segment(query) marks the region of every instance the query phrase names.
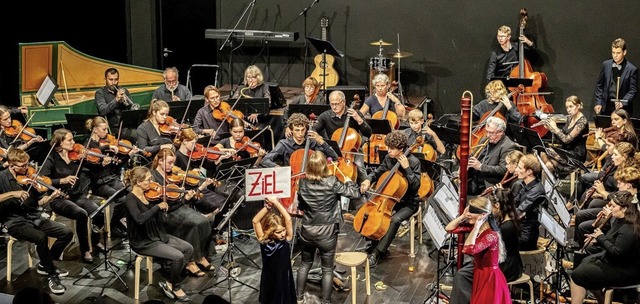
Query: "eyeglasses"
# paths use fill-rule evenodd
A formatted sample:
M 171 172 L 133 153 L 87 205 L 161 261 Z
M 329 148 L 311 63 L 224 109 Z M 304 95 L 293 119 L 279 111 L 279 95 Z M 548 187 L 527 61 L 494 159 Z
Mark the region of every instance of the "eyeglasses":
M 509 36 L 507 35 L 497 35 L 497 38 L 506 38 Z
M 337 102 L 339 103 L 330 103 L 331 108 L 332 107 L 336 107 L 342 104 L 342 102 Z
M 14 164 L 13 165 L 14 167 L 19 168 L 26 168 L 28 167 L 28 163 L 25 163 L 20 165 Z
M 494 135 L 498 134 L 502 132 L 502 130 L 497 130 L 495 131 L 486 131 L 487 135 Z

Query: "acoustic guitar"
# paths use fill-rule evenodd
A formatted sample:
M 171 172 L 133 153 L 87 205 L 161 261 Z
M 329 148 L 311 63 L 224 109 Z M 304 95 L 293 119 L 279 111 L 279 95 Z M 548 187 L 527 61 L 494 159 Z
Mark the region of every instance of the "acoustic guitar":
M 321 53 L 314 57 L 314 62 L 316 66 L 312 72 L 310 76 L 315 78 L 319 82 L 324 83 L 323 88 L 324 90 L 328 86 L 334 86 L 338 84 L 339 78 L 337 71 L 333 67 L 335 59 L 332 55 L 326 54 L 324 62 L 323 61 L 323 54 Z M 322 35 L 322 40 L 327 40 L 327 30 L 329 23 L 328 17 L 322 17 L 321 21 Z

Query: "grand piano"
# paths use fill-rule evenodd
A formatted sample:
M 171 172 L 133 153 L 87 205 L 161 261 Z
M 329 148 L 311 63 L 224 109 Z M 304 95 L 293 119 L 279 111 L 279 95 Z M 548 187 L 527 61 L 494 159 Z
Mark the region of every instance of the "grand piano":
M 130 92 L 133 101 L 139 104 L 144 108 L 148 107 L 154 90 L 163 83 L 162 71 L 160 70 L 131 65 L 97 58 L 79 51 L 62 41 L 26 43 L 19 44 L 20 68 L 19 90 L 20 104 L 28 107 L 28 117 L 33 117 L 28 125 L 48 129 L 55 124 L 66 124 L 65 113 L 88 114 L 98 114 L 94 99 L 95 90 L 105 85 L 104 72 L 108 67 L 116 67 L 120 73 L 120 81 L 119 86 L 127 88 Z M 55 104 L 44 106 L 36 99 L 36 94 L 43 82 L 48 76 L 55 81 L 59 87 L 53 98 Z

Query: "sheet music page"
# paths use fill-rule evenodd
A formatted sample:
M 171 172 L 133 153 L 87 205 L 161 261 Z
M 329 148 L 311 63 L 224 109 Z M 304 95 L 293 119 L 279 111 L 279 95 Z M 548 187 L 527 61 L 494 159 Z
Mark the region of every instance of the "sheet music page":
M 54 81 L 48 76 L 47 76 L 38 90 L 36 94 L 36 97 L 39 102 L 43 105 L 47 102 L 49 97 L 53 95 L 53 93 L 56 89 L 56 85 Z
M 423 218 L 423 222 L 427 229 L 432 239 L 436 245 L 439 250 L 444 244 L 447 234 L 445 227 L 440 220 L 437 215 L 434 209 L 429 206 Z

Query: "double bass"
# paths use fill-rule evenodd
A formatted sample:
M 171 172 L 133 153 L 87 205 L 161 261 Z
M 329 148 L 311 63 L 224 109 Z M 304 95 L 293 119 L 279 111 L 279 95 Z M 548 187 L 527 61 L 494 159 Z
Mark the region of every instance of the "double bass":
M 368 200 L 357 212 L 354 218 L 353 223 L 354 228 L 357 232 L 366 237 L 375 240 L 380 240 L 386 233 L 390 225 L 391 218 L 395 204 L 399 202 L 408 189 L 409 185 L 407 179 L 398 171 L 400 164 L 398 161 L 392 169 L 382 174 L 380 178 L 376 184 L 376 188 Z M 408 156 L 416 144 L 405 150 L 404 155 Z
M 523 93 L 514 97 L 514 102 L 520 114 L 526 118 L 524 122 L 525 127 L 530 127 L 541 120 L 533 115 L 537 110 L 546 113 L 554 113 L 553 106 L 547 103 L 543 93 L 539 92 L 540 88 L 547 86 L 547 76 L 543 73 L 534 71 L 529 61 L 524 58 L 524 45 L 521 41 L 519 44 L 519 52 L 518 65 L 510 73 L 510 78 L 520 78 L 533 79 L 532 86 L 522 88 Z M 528 19 L 527 10 L 523 7 L 520 11 L 519 36 L 523 36 Z M 538 133 L 540 137 L 544 137 L 549 131 L 542 125 L 531 128 Z

